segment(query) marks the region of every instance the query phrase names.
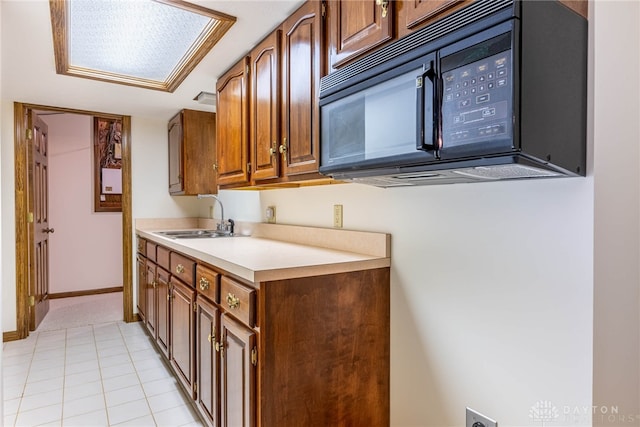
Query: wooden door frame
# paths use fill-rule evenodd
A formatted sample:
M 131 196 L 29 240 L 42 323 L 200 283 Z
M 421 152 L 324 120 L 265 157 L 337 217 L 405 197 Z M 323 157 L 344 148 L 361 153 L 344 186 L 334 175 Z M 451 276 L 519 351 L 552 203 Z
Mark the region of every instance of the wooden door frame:
M 122 120 L 122 234 L 123 256 L 123 319 L 126 323 L 138 320 L 133 312 L 132 259 L 132 214 L 131 191 L 131 117 L 129 116 L 31 104 L 14 102 L 14 159 L 15 181 L 16 283 L 16 333 L 5 333 L 5 338 L 8 334 L 13 339 L 23 339 L 29 335 L 29 308 L 28 295 L 31 270 L 28 263 L 30 243 L 28 216 L 28 151 L 30 144 L 26 137 L 26 126 L 24 118 L 27 110 L 43 110 Z

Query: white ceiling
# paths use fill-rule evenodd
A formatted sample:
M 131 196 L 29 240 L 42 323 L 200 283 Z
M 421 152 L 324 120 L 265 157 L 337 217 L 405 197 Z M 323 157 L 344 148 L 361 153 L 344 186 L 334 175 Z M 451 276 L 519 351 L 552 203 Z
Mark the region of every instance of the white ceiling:
M 2 85 L 1 92 L 3 99 L 47 106 L 68 108 L 107 113 L 160 118 L 167 120 L 182 108 L 214 111 L 214 107 L 197 103 L 193 99 L 200 91 L 215 92 L 216 78 L 243 56 L 258 42 L 304 2 L 304 0 L 194 0 L 190 2 L 234 16 L 238 19 L 222 39 L 173 93 L 164 92 L 56 74 L 48 0 L 0 0 Z

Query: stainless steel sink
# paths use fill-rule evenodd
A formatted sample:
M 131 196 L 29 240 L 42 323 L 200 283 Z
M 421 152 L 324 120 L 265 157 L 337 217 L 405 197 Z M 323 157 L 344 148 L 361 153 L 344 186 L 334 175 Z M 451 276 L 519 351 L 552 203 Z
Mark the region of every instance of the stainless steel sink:
M 228 237 L 234 236 L 233 234 L 220 231 L 216 230 L 172 230 L 168 231 L 158 231 L 153 233 L 169 238 L 174 239 L 182 239 L 205 238 Z

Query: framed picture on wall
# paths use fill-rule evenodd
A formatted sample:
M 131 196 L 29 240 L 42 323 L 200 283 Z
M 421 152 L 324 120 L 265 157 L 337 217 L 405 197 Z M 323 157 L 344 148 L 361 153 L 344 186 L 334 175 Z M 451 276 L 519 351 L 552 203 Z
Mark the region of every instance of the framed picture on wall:
M 122 125 L 119 120 L 96 117 L 94 117 L 94 141 L 93 145 L 94 159 L 94 212 L 122 212 L 122 158 L 121 151 Z

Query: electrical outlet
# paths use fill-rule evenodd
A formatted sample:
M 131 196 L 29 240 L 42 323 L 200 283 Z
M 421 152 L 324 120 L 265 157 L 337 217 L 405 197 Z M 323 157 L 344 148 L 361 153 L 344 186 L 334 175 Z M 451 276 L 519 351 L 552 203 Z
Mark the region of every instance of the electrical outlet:
M 472 409 L 467 407 L 466 410 L 466 427 L 497 427 L 498 425 L 497 421 L 491 419 L 477 412 Z
M 334 205 L 334 209 L 333 222 L 334 228 L 342 228 L 343 226 L 343 206 L 341 205 Z
M 268 206 L 266 209 L 266 214 L 267 222 L 270 223 L 276 223 L 276 207 L 274 206 Z

